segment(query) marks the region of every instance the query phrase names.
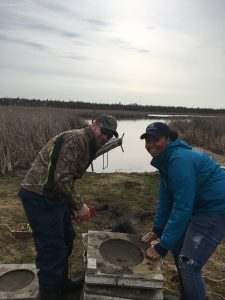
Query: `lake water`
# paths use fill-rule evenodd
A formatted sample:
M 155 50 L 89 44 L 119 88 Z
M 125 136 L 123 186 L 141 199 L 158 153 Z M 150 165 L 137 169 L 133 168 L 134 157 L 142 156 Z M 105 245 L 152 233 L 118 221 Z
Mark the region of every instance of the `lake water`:
M 100 173 L 123 172 L 152 172 L 156 170 L 149 164 L 152 158 L 145 148 L 145 141 L 140 139 L 140 135 L 145 132 L 146 128 L 150 123 L 163 120 L 151 119 L 145 119 L 143 120 L 124 120 L 118 121 L 118 131 L 120 138 L 124 132 L 123 142 L 123 146 L 124 152 L 122 152 L 122 148 L 118 147 L 108 152 L 108 167 L 103 170 L 103 156 L 98 157 L 94 162 L 93 160 L 94 172 Z M 107 154 L 104 154 L 105 165 L 107 158 Z M 87 171 L 91 171 L 90 167 Z

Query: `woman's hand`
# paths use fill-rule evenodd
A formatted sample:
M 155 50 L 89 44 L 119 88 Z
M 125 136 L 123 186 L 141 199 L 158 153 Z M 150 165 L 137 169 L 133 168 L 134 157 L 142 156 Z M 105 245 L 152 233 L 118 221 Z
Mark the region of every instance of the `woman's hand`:
M 158 239 L 158 236 L 153 232 L 149 232 L 145 234 L 144 234 L 141 239 L 143 242 L 148 242 L 152 243 L 151 242 Z
M 156 251 L 154 247 L 151 247 L 146 250 L 146 255 L 150 258 L 155 259 L 161 256 L 160 255 L 157 251 Z

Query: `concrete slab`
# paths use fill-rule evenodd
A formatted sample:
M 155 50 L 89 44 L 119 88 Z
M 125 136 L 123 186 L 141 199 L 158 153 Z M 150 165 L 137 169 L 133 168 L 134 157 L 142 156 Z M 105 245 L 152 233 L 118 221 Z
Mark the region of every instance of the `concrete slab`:
M 37 297 L 39 289 L 37 274 L 37 270 L 34 264 L 0 264 L 0 300 L 10 299 L 15 300 L 19 299 L 22 300 L 29 300 L 34 299 Z
M 132 300 L 134 299 L 130 298 L 125 297 L 127 298 L 122 297 L 124 298 L 118 297 L 106 296 L 95 294 L 87 294 L 85 291 L 82 299 L 81 297 L 82 300 Z M 150 299 L 153 300 L 159 300 L 159 298 L 152 298 Z M 143 300 L 146 298 L 141 298 L 141 300 Z M 160 298 L 160 299 L 164 299 L 162 298 Z
M 123 298 L 121 299 L 128 298 L 134 300 L 143 300 L 143 299 L 147 300 L 151 300 L 155 299 L 159 300 L 163 299 L 163 291 L 160 289 L 147 289 L 127 288 L 120 287 L 106 286 L 97 286 L 85 285 L 84 289 L 86 294 L 89 295 L 97 295 L 114 297 Z
M 98 285 L 109 285 L 130 287 L 151 288 L 162 288 L 163 278 L 160 268 L 160 260 L 152 260 L 145 256 L 145 251 L 148 245 L 140 240 L 140 236 L 131 234 L 126 234 L 110 232 L 104 232 L 88 231 L 87 256 L 87 261 L 93 262 L 88 264 L 87 265 L 87 269 L 85 281 L 87 284 Z M 109 242 L 107 246 L 106 242 Z
M 118 278 L 118 276 L 108 275 L 100 274 L 94 275 L 90 274 L 86 274 L 85 278 L 85 282 L 88 284 L 95 285 L 118 286 L 134 287 L 139 288 L 146 288 L 153 289 L 151 288 L 160 289 L 163 287 L 163 283 L 164 282 L 151 279 L 150 280 L 146 280 L 142 278 L 127 278 L 125 274 L 122 276 L 125 278 Z
M 106 296 L 94 295 L 90 295 L 84 292 L 84 294 L 82 300 L 132 300 L 128 298 L 122 298 L 114 297 Z

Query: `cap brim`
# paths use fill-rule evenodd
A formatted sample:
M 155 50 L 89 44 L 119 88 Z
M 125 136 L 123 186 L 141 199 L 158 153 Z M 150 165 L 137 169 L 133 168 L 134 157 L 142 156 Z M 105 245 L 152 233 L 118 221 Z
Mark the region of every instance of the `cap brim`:
M 145 133 L 141 135 L 140 138 L 141 139 L 145 139 L 147 135 L 146 133 Z
M 148 133 L 143 133 L 140 137 L 140 139 L 146 139 L 144 138 L 149 137 L 158 138 L 160 137 L 163 136 L 156 133 L 150 133 L 152 134 Z
M 113 130 L 110 128 L 106 126 L 102 126 L 104 125 L 100 123 L 97 123 L 99 126 L 108 130 L 113 133 L 113 134 L 117 139 L 119 136 L 119 135 L 117 131 Z
M 113 134 L 117 139 L 119 135 L 117 131 L 113 131 Z

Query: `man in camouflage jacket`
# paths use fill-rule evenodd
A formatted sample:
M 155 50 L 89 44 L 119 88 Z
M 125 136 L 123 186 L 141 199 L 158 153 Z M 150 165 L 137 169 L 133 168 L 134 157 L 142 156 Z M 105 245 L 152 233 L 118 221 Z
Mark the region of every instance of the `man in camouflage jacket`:
M 38 271 L 40 299 L 57 300 L 62 299 L 62 293 L 68 291 L 72 291 L 80 287 L 83 283 L 83 279 L 78 279 L 75 281 L 68 280 L 68 258 L 72 251 L 73 241 L 75 234 L 71 222 L 71 215 L 85 221 L 89 216 L 89 209 L 75 189 L 75 181 L 82 176 L 93 160 L 98 149 L 114 136 L 118 137 L 117 129 L 117 120 L 112 116 L 103 114 L 97 117 L 95 121 L 88 127 L 81 129 L 67 131 L 60 134 L 52 139 L 42 148 L 27 174 L 21 185 L 18 195 L 22 200 L 28 220 L 32 228 L 35 245 L 37 253 L 36 264 Z

